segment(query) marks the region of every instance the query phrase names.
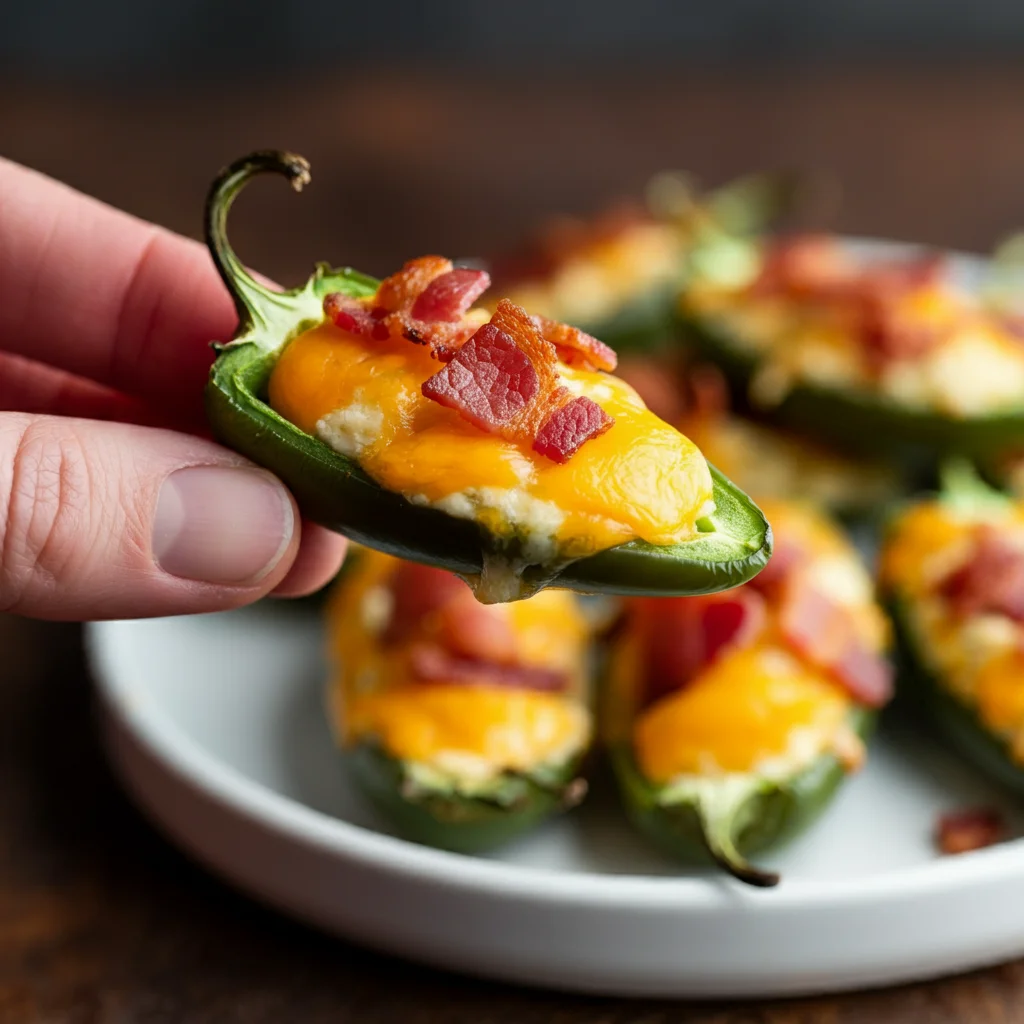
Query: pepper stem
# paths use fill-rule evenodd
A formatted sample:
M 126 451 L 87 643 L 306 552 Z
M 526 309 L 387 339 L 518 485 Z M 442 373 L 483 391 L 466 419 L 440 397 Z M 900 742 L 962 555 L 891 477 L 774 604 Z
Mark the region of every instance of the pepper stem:
M 256 175 L 269 172 L 282 174 L 287 178 L 295 191 L 300 191 L 311 179 L 309 162 L 301 156 L 286 151 L 266 150 L 252 153 L 235 161 L 222 170 L 210 187 L 205 208 L 205 238 L 218 272 L 232 297 L 241 323 L 248 326 L 258 314 L 260 301 L 277 301 L 278 294 L 263 286 L 250 275 L 233 250 L 227 238 L 227 216 L 233 202 L 244 186 Z
M 762 870 L 750 864 L 737 848 L 733 826 L 734 818 L 732 814 L 712 816 L 699 801 L 696 812 L 705 846 L 716 864 L 739 881 L 756 887 L 767 888 L 776 886 L 780 880 L 779 873 Z

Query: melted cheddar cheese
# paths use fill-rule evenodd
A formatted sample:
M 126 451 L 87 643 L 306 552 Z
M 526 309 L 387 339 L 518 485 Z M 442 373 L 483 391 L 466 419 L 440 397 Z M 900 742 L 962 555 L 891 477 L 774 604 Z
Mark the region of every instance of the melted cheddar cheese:
M 849 723 L 853 704 L 846 691 L 821 669 L 787 647 L 777 627 L 777 610 L 769 603 L 767 624 L 753 644 L 725 653 L 713 661 L 688 685 L 643 708 L 643 651 L 638 636 L 629 630 L 612 652 L 605 706 L 605 738 L 610 743 L 629 741 L 644 776 L 659 784 L 743 774 L 772 778 L 792 774 L 830 751 L 852 771 L 863 759 L 863 745 Z M 819 589 L 848 610 L 862 641 L 873 651 L 883 651 L 888 643 L 888 623 L 874 600 L 871 580 L 852 547 L 838 528 L 808 506 L 772 500 L 763 506 L 779 538 L 791 537 L 812 552 L 807 569 Z
M 884 586 L 899 600 L 902 615 L 914 642 L 915 652 L 933 678 L 975 711 L 987 728 L 1005 738 L 1015 759 L 1024 765 L 1024 631 L 1020 624 L 1003 615 L 984 611 L 966 615 L 958 613 L 941 591 L 944 580 L 972 559 L 974 530 L 982 524 L 995 529 L 1013 546 L 1024 549 L 1024 505 L 1008 502 L 967 509 L 932 500 L 909 508 L 891 527 L 881 554 L 881 578 Z
M 665 783 L 684 775 L 716 775 L 726 773 L 786 774 L 794 765 L 810 762 L 841 731 L 850 705 L 839 689 L 783 649 L 767 646 L 738 651 L 720 658 L 690 686 L 658 701 L 637 723 L 634 739 L 638 762 L 645 775 L 655 782 Z
M 634 224 L 608 237 L 596 240 L 569 255 L 545 279 L 524 281 L 497 292 L 535 313 L 568 323 L 592 323 L 612 316 L 635 298 L 671 283 L 678 278 L 684 254 L 684 240 L 678 228 L 670 224 L 644 221 Z
M 522 446 L 483 431 L 421 394 L 421 384 L 439 368 L 424 348 L 402 340 L 368 343 L 327 323 L 295 338 L 281 354 L 269 384 L 270 405 L 290 421 L 356 461 L 378 484 L 414 502 L 434 506 L 456 517 L 476 520 L 498 536 L 518 536 L 528 563 L 543 563 L 559 558 L 577 558 L 638 537 L 655 544 L 675 543 L 693 537 L 697 520 L 713 511 L 711 478 L 706 462 L 693 442 L 649 412 L 631 387 L 610 375 L 561 367 L 562 385 L 597 402 L 616 421 L 608 431 L 586 442 L 565 464 L 558 464 Z
M 565 693 L 541 692 L 479 682 L 419 681 L 410 677 L 408 645 L 381 643 L 393 600 L 386 585 L 398 562 L 378 552 L 360 551 L 356 567 L 341 581 L 328 609 L 331 658 L 334 667 L 329 704 L 336 733 L 345 745 L 369 739 L 379 743 L 390 756 L 469 782 L 485 782 L 504 770 L 524 770 L 564 761 L 589 743 L 590 716 L 586 706 L 589 628 L 572 593 L 552 590 L 512 604 L 489 608 L 491 614 L 505 616 L 515 633 L 518 664 L 567 673 L 571 684 Z M 433 625 L 428 616 L 416 636 L 429 636 Z
M 728 331 L 734 343 L 760 360 L 751 385 L 751 398 L 765 408 L 780 404 L 794 386 L 804 384 L 837 389 L 861 388 L 891 399 L 911 409 L 932 410 L 956 418 L 976 417 L 1019 405 L 1024 388 L 1024 348 L 997 318 L 986 312 L 977 299 L 942 282 L 915 289 L 897 300 L 896 312 L 903 330 L 937 330 L 940 340 L 926 352 L 909 358 L 891 358 L 880 367 L 858 338 L 855 323 L 842 308 L 810 304 L 786 296 L 752 294 L 744 288 L 724 287 L 709 281 L 693 284 L 682 301 L 688 315 L 712 319 Z

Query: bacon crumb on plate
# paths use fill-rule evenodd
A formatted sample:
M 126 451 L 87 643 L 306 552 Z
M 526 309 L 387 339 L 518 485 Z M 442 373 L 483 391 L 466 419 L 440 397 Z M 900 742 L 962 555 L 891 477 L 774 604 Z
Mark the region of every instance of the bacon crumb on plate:
M 958 854 L 988 847 L 1004 839 L 1007 833 L 1007 827 L 1002 814 L 994 809 L 982 808 L 971 808 L 948 813 L 941 815 L 937 823 L 935 837 L 936 845 L 943 854 Z

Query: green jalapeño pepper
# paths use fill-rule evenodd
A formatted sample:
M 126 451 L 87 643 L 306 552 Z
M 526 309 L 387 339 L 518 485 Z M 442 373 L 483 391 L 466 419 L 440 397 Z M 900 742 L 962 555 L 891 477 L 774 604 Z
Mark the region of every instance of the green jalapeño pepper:
M 699 358 L 716 364 L 728 378 L 737 404 L 756 416 L 858 452 L 915 459 L 933 466 L 935 459 L 954 452 L 985 459 L 1024 440 L 1024 354 L 1006 318 L 995 311 L 982 294 L 959 290 L 945 272 L 945 260 L 929 255 L 894 256 L 891 248 L 857 251 L 830 237 L 809 236 L 749 243 L 752 270 L 744 279 L 694 271 L 679 301 L 678 335 Z
M 237 306 L 240 324 L 235 340 L 220 348 L 207 389 L 208 418 L 219 440 L 274 472 L 290 487 L 304 515 L 369 547 L 446 569 L 475 582 L 482 600 L 511 600 L 551 584 L 590 592 L 683 594 L 715 591 L 742 583 L 765 566 L 771 549 L 771 530 L 752 501 L 704 461 L 691 443 L 626 397 L 633 392 L 597 367 L 614 365 L 614 353 L 595 339 L 507 304 L 482 331 L 487 313 L 462 307 L 486 285 L 486 273 L 455 268 L 437 256 L 414 261 L 382 283 L 359 272 L 319 265 L 305 286 L 276 292 L 249 276 L 226 240 L 227 211 L 244 184 L 261 171 L 281 173 L 299 190 L 310 178 L 306 160 L 292 154 L 262 151 L 235 162 L 213 183 L 207 205 L 207 239 L 216 264 Z M 349 389 L 343 409 L 329 396 Z M 533 443 L 515 440 L 529 427 Z M 592 391 L 612 412 L 585 396 Z M 329 403 L 314 413 L 313 401 Z
M 1021 701 L 1024 655 L 1024 504 L 989 488 L 964 464 L 946 466 L 940 495 L 904 508 L 889 524 L 882 552 L 881 575 L 899 641 L 901 681 L 908 696 L 928 713 L 939 730 L 981 770 L 1020 793 L 1024 793 L 1024 705 Z
M 329 712 L 353 775 L 366 794 L 402 835 L 425 844 L 466 852 L 494 847 L 534 827 L 543 819 L 580 801 L 587 789 L 579 771 L 592 734 L 587 688 L 590 627 L 573 593 L 552 589 L 515 604 L 480 606 L 464 583 L 444 571 L 366 550 L 333 594 L 327 615 L 334 672 L 329 691 Z
M 639 830 L 676 858 L 693 863 L 710 860 L 741 881 L 758 886 L 776 885 L 779 875 L 753 866 L 747 859 L 801 832 L 825 809 L 842 780 L 863 762 L 865 740 L 881 705 L 891 696 L 891 669 L 883 654 L 888 637 L 887 620 L 873 600 L 870 577 L 840 529 L 808 507 L 773 501 L 768 507 L 778 532 L 777 560 L 759 580 L 726 594 L 674 599 L 634 599 L 610 650 L 603 711 L 604 733 L 627 812 Z

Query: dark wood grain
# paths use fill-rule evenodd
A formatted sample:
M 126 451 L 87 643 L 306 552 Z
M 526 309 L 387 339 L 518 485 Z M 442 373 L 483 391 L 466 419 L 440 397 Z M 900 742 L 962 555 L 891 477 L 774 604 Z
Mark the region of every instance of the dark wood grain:
M 4 152 L 147 217 L 196 235 L 202 196 L 210 173 L 231 157 L 257 146 L 286 145 L 312 158 L 316 187 L 301 199 L 263 182 L 240 204 L 234 232 L 246 260 L 283 280 L 296 280 L 315 258 L 349 262 L 379 273 L 423 249 L 469 255 L 510 244 L 525 224 L 555 209 L 585 210 L 639 185 L 664 165 L 693 168 L 711 182 L 759 165 L 807 164 L 837 171 L 849 193 L 839 227 L 979 249 L 1024 218 L 1024 72 L 965 68 L 948 71 L 808 71 L 797 74 L 689 75 L 521 81 L 417 77 L 393 72 L 216 93 L 111 94 L 33 89 L 23 82 L 0 83 L 0 143 Z M 589 999 L 489 984 L 412 966 L 321 936 L 244 900 L 194 867 L 152 831 L 119 793 L 98 751 L 78 628 L 0 618 L 0 1024 L 104 1024 L 336 1022 L 426 1024 L 669 1024 L 1000 1024 L 1024 1020 L 1024 963 L 900 990 L 836 998 L 727 1006 Z

